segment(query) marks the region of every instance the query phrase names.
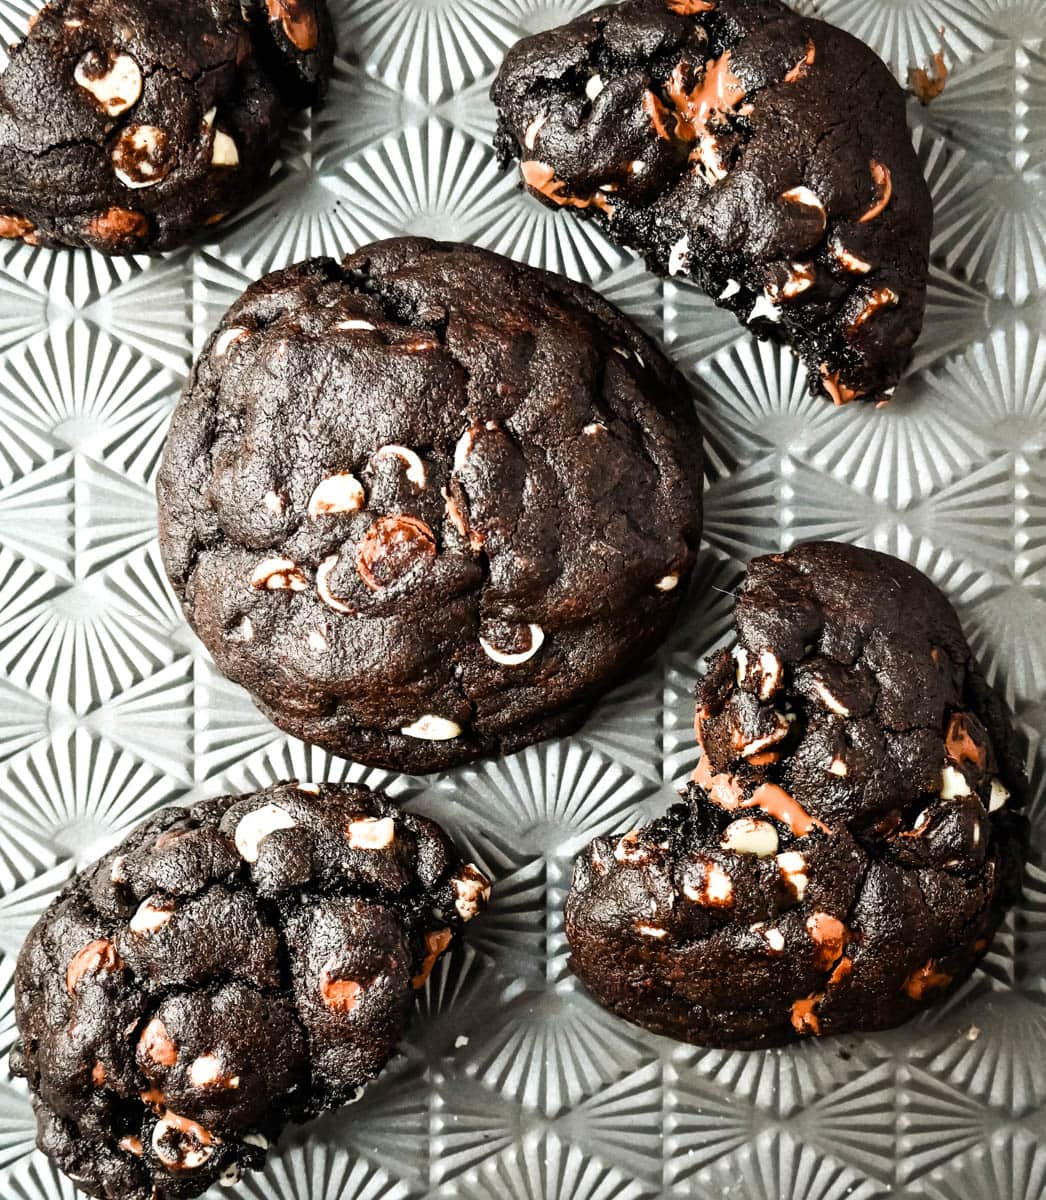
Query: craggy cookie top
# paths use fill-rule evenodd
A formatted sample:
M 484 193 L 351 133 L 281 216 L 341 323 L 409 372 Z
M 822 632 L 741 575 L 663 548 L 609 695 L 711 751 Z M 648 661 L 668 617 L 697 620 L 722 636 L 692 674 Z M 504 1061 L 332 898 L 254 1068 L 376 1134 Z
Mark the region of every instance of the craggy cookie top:
M 1014 735 L 1003 702 L 985 681 L 948 601 L 923 574 L 894 558 L 840 544 L 814 543 L 753 561 L 736 600 L 736 648 L 715 654 L 699 687 L 696 727 L 704 752 L 684 804 L 641 831 L 595 842 L 579 862 L 566 914 L 576 968 L 600 1000 L 633 1020 L 686 1040 L 714 1044 L 769 1045 L 795 1036 L 889 1027 L 963 977 L 987 947 L 1004 908 L 1017 894 L 1025 781 Z
M 584 287 L 473 248 L 403 238 L 367 247 L 338 264 L 321 258 L 272 275 L 249 289 L 207 344 L 175 414 L 159 478 L 162 548 L 169 575 L 190 620 L 226 675 L 247 687 L 274 721 L 297 736 L 368 763 L 424 772 L 522 745 L 576 726 L 598 693 L 664 635 L 691 571 L 700 531 L 701 445 L 688 386 L 655 345 L 610 305 Z
M 365 787 L 284 783 L 246 796 L 226 796 L 187 809 L 167 808 L 136 829 L 121 845 L 71 880 L 30 933 L 16 970 L 16 1013 L 20 1034 L 11 1066 L 32 1088 L 40 1146 L 88 1195 L 126 1200 L 174 1200 L 198 1195 L 215 1182 L 235 1183 L 242 1167 L 258 1168 L 284 1125 L 351 1101 L 384 1065 L 404 1031 L 419 990 L 439 957 L 489 897 L 489 883 L 475 867 L 464 864 L 437 824 L 399 809 Z
M 525 39 L 510 50 L 491 92 L 501 114 L 497 146 L 503 161 L 519 157 L 526 186 L 546 202 L 590 215 L 616 240 L 643 253 L 656 272 L 691 278 L 761 335 L 769 334 L 789 342 L 808 367 L 812 385 L 840 404 L 859 397 L 878 399 L 889 394 L 908 361 L 922 322 L 932 213 L 930 196 L 909 138 L 903 91 L 870 48 L 837 28 L 793 13 L 773 0 L 626 0 L 579 17 L 557 29 Z
M 240 207 L 267 179 L 289 111 L 322 97 L 333 60 L 333 34 L 325 0 L 142 0 L 55 0 L 33 16 L 27 37 L 15 48 L 0 81 L 0 237 L 20 238 L 32 244 L 87 246 L 109 253 L 165 249 Z

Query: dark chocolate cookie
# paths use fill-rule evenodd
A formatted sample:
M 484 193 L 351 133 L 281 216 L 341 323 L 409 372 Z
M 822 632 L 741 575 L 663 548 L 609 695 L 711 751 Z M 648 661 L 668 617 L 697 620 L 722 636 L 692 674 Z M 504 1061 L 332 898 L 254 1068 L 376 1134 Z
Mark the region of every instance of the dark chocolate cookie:
M 1006 908 L 1019 895 L 1025 779 L 1008 712 L 980 671 L 949 602 L 921 572 L 889 556 L 835 543 L 813 543 L 751 562 L 736 603 L 737 646 L 714 655 L 697 690 L 697 734 L 704 753 L 683 803 L 655 823 L 616 839 L 598 838 L 578 860 L 565 914 L 575 970 L 600 1002 L 622 1016 L 661 1033 L 700 1044 L 757 1048 L 804 1036 L 894 1027 L 956 986 L 985 952 Z
M 674 617 L 694 561 L 700 531 L 701 443 L 688 386 L 655 345 L 610 305 L 582 286 L 478 249 L 402 238 L 364 248 L 340 264 L 321 258 L 269 275 L 234 305 L 203 351 L 174 417 L 159 477 L 161 544 L 169 576 L 190 621 L 224 673 L 247 688 L 274 723 L 305 740 L 366 763 L 410 771 L 435 770 L 576 729 L 599 694 L 656 646 Z
M 789 343 L 808 368 L 812 388 L 842 402 L 888 397 L 906 365 L 923 321 L 932 203 L 909 137 L 903 91 L 870 48 L 838 28 L 793 13 L 775 0 L 625 0 L 523 41 L 509 51 L 491 93 L 501 115 L 496 147 L 504 164 L 518 156 L 527 188 L 550 205 L 567 207 L 595 219 L 614 241 L 642 252 L 657 273 L 691 279 L 760 335 Z
M 325 0 L 55 0 L 33 16 L 27 37 L 13 49 L 8 67 L 0 78 L 0 237 L 19 238 L 32 244 L 86 246 L 111 254 L 168 249 L 244 205 L 267 181 L 290 111 L 322 98 L 333 61 L 333 32 Z
M 384 1066 L 408 1024 L 416 995 L 439 957 L 489 898 L 490 884 L 474 866 L 463 863 L 439 825 L 399 809 L 366 787 L 283 783 L 251 795 L 222 797 L 187 809 L 167 808 L 136 829 L 122 844 L 70 881 L 30 933 L 18 961 L 15 979 L 18 1040 L 11 1065 L 31 1086 L 40 1147 L 86 1194 L 118 1200 L 184 1200 L 263 1165 L 268 1145 L 286 1125 L 352 1101 Z

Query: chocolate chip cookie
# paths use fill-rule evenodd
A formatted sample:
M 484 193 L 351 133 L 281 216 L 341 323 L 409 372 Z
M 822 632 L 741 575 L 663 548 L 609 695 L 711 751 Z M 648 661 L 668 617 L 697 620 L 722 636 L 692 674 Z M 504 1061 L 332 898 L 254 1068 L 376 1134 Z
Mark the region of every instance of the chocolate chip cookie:
M 575 970 L 602 1005 L 654 1031 L 699 1044 L 758 1048 L 802 1037 L 893 1027 L 953 989 L 985 952 L 1007 906 L 1018 896 L 1024 824 L 1020 811 L 1027 784 L 1005 704 L 986 682 L 947 599 L 922 573 L 889 556 L 835 543 L 814 543 L 752 561 L 736 600 L 736 645 L 713 656 L 697 691 L 696 731 L 704 752 L 683 802 L 643 829 L 593 842 L 577 863 L 565 914 Z
M 366 247 L 343 261 L 316 259 L 266 277 L 232 307 L 202 353 L 174 416 L 159 476 L 161 546 L 169 576 L 188 619 L 227 676 L 246 687 L 270 719 L 294 736 L 365 763 L 407 771 L 432 771 L 576 729 L 599 694 L 653 649 L 670 625 L 690 575 L 699 541 L 702 452 L 689 387 L 654 344 L 609 304 L 585 287 L 475 248 L 400 238 Z
M 85 246 L 110 254 L 168 249 L 241 207 L 268 179 L 290 112 L 322 99 L 333 62 L 333 31 L 325 0 L 106 0 L 54 0 L 32 17 L 28 34 L 14 49 L 0 81 L 0 238 L 19 238 L 31 244 Z
M 11 1055 L 12 1070 L 30 1083 L 38 1128 L 38 1145 L 87 1195 L 125 1200 L 184 1200 L 263 1165 L 267 1148 L 285 1126 L 354 1100 L 391 1056 L 432 967 L 489 897 L 490 883 L 476 867 L 464 863 L 437 824 L 399 809 L 366 787 L 282 783 L 251 795 L 225 796 L 188 809 L 166 808 L 139 827 L 117 848 L 73 878 L 29 934 L 15 970 L 16 1014 L 20 1038 Z
M 787 342 L 806 364 L 812 388 L 840 404 L 859 398 L 877 401 L 889 396 L 908 361 L 922 324 L 932 215 L 931 197 L 909 139 L 903 91 L 870 48 L 838 28 L 792 12 L 774 0 L 625 0 L 518 43 L 508 54 L 491 92 L 500 114 L 497 148 L 503 164 L 519 157 L 526 187 L 547 204 L 594 219 L 612 239 L 645 255 L 652 271 L 693 281 L 757 334 Z

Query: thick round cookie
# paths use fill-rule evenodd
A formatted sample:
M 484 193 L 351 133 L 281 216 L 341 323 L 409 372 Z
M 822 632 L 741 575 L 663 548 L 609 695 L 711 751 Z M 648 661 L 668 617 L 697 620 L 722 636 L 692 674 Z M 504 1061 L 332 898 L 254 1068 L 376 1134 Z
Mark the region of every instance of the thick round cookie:
M 405 771 L 431 771 L 576 729 L 599 694 L 656 646 L 672 621 L 692 568 L 700 534 L 701 443 L 688 386 L 655 345 L 610 305 L 582 286 L 471 247 L 402 238 L 364 248 L 341 263 L 316 259 L 264 278 L 233 306 L 202 353 L 173 419 L 158 482 L 162 555 L 187 617 L 226 675 L 247 688 L 270 719 L 293 735 L 359 761 Z
M 904 94 L 882 61 L 861 41 L 821 21 L 796 15 L 775 0 L 625 0 L 523 41 L 510 50 L 491 92 L 500 114 L 497 148 L 504 164 L 518 156 L 527 188 L 545 202 L 593 218 L 614 241 L 644 253 L 653 271 L 694 281 L 756 333 L 787 342 L 807 365 L 812 388 L 840 403 L 888 397 L 910 358 L 924 312 L 932 205 L 907 129 Z
M 27 37 L 12 50 L 8 67 L 0 77 L 0 237 L 19 238 L 31 244 L 85 246 L 111 254 L 168 249 L 244 205 L 267 181 L 290 111 L 322 99 L 333 60 L 333 32 L 325 0 L 55 0 L 33 16 Z
M 835 543 L 813 543 L 751 562 L 736 603 L 736 647 L 713 656 L 697 691 L 697 733 L 704 753 L 683 803 L 646 828 L 593 842 L 577 863 L 565 913 L 574 969 L 602 1005 L 654 1031 L 699 1044 L 758 1048 L 801 1037 L 893 1027 L 944 995 L 969 973 L 1019 891 L 1025 778 L 1005 704 L 984 680 L 947 598 L 919 571 L 889 556 Z
M 69 883 L 28 935 L 15 974 L 15 1011 L 21 1037 L 11 1054 L 12 1070 L 30 1083 L 38 1127 L 38 1145 L 85 1193 L 122 1200 L 186 1200 L 217 1182 L 234 1183 L 243 1168 L 259 1168 L 284 1126 L 352 1101 L 388 1060 L 408 1023 L 416 996 L 439 957 L 489 898 L 489 881 L 472 865 L 464 864 L 441 829 L 427 819 L 403 812 L 366 787 L 283 783 L 251 795 L 221 797 L 189 809 L 167 808 L 137 828 L 123 843 Z

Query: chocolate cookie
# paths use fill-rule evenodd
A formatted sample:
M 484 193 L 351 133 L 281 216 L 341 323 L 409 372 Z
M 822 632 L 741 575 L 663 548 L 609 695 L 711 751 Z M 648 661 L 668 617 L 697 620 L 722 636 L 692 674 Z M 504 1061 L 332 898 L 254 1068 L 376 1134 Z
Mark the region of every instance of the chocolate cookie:
M 321 99 L 333 62 L 333 29 L 324 0 L 56 0 L 33 16 L 27 37 L 12 50 L 8 67 L 0 78 L 0 237 L 19 238 L 31 244 L 85 246 L 111 254 L 168 249 L 241 207 L 268 179 L 290 111 Z
M 793 13 L 775 0 L 625 0 L 523 41 L 509 51 L 491 92 L 500 114 L 497 148 L 503 164 L 520 157 L 525 184 L 539 199 L 594 219 L 614 241 L 643 253 L 653 271 L 694 281 L 761 336 L 787 342 L 806 364 L 812 387 L 837 402 L 888 397 L 910 358 L 924 310 L 932 205 L 906 125 L 904 93 L 871 49 L 839 28 Z
M 271 720 L 293 735 L 364 763 L 415 772 L 445 768 L 484 755 L 510 751 L 577 727 L 599 694 L 654 648 L 674 617 L 693 564 L 700 533 L 701 443 L 688 386 L 655 345 L 607 302 L 578 284 L 469 247 L 402 238 L 366 247 L 339 263 L 321 258 L 269 275 L 233 306 L 203 351 L 174 416 L 158 482 L 163 559 L 187 617 L 228 677 L 245 686 Z
M 1006 908 L 1018 896 L 1024 821 L 1019 812 L 1027 785 L 1005 704 L 985 681 L 948 601 L 921 572 L 889 556 L 835 543 L 813 543 L 751 562 L 736 603 L 736 647 L 715 654 L 697 690 L 697 734 L 704 752 L 683 803 L 644 829 L 594 842 L 578 861 L 565 912 L 574 968 L 601 1004 L 641 1026 L 697 1044 L 759 1048 L 800 1037 L 893 1027 L 953 989 L 986 950 Z
M 167 808 L 137 828 L 121 845 L 71 880 L 30 933 L 16 965 L 15 1006 L 20 1038 L 11 1055 L 12 1070 L 30 1083 L 38 1127 L 38 1145 L 85 1193 L 120 1200 L 184 1200 L 263 1165 L 267 1148 L 285 1126 L 353 1100 L 389 1059 L 408 1022 L 416 996 L 436 962 L 489 897 L 489 882 L 474 866 L 464 864 L 442 830 L 429 820 L 403 812 L 365 787 L 283 783 L 251 795 L 222 797 L 187 809 Z

